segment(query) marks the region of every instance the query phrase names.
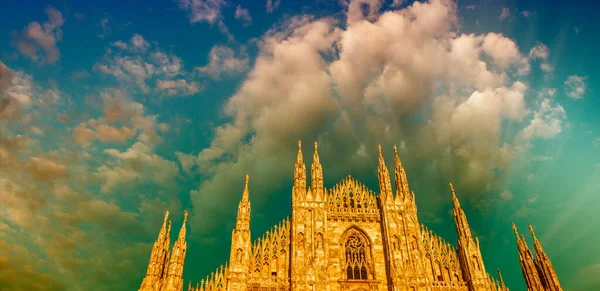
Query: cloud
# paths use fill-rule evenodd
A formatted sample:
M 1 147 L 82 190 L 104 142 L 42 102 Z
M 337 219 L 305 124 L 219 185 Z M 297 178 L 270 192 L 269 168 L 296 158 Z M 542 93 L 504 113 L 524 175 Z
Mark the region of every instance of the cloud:
M 120 152 L 114 149 L 105 150 L 105 153 L 121 160 L 119 164 L 113 167 L 104 165 L 98 168 L 96 174 L 105 181 L 101 189 L 103 193 L 110 192 L 118 186 L 126 182 L 130 182 L 129 187 L 134 182 L 141 180 L 151 181 L 155 184 L 165 186 L 172 185 L 179 172 L 179 169 L 176 163 L 165 159 L 151 152 L 151 150 L 144 142 L 139 141 L 134 144 L 124 152 Z
M 122 279 L 132 278 L 143 272 L 151 245 L 145 239 L 156 235 L 155 218 L 160 218 L 166 209 L 182 209 L 176 194 L 179 169 L 176 164 L 153 151 L 170 127 L 158 121 L 158 116 L 149 114 L 146 107 L 131 100 L 123 90 L 108 89 L 92 95 L 103 103 L 89 113 L 101 116 L 74 116 L 72 112 L 62 114 L 68 101 L 55 83 L 45 89 L 29 75 L 7 67 L 0 61 L 0 92 L 3 118 L 0 123 L 0 214 L 0 286 L 13 290 L 64 290 L 68 288 L 104 290 L 132 289 L 139 285 L 139 281 Z M 90 135 L 89 146 L 81 147 L 64 137 L 64 133 L 75 132 L 78 128 L 86 129 Z M 125 258 L 115 264 L 113 257 Z M 71 118 L 77 121 L 71 129 Z M 55 122 L 54 117 L 64 122 Z M 133 208 L 122 207 L 126 204 Z
M 183 70 L 181 59 L 175 55 L 162 51 L 158 46 L 154 46 L 147 41 L 139 34 L 134 34 L 128 42 L 118 41 L 111 44 L 115 49 L 109 47 L 103 57 L 94 65 L 94 69 L 101 73 L 112 76 L 119 82 L 124 85 L 135 90 L 139 90 L 144 93 L 149 93 L 151 89 L 150 84 L 155 83 L 154 89 L 162 91 L 167 87 L 172 86 L 166 93 L 170 96 L 185 96 L 199 92 L 201 87 L 196 81 L 191 80 L 191 74 Z
M 240 5 L 239 4 L 236 8 L 235 14 L 235 18 L 242 21 L 244 25 L 245 26 L 249 26 L 252 22 L 252 18 L 249 12 L 249 10 L 244 8 Z
M 89 72 L 85 70 L 80 70 L 82 71 L 76 71 L 72 73 L 71 77 L 76 80 L 86 78 L 90 76 Z
M 522 11 L 520 14 L 524 17 L 527 18 L 531 16 L 532 14 L 531 12 L 524 10 L 526 11 Z
M 587 79 L 584 77 L 576 75 L 571 75 L 573 76 L 568 76 L 567 80 L 564 83 L 564 91 L 566 95 L 573 99 L 582 99 L 586 93 L 587 87 Z
M 552 138 L 561 132 L 567 119 L 565 111 L 559 104 L 553 105 L 551 99 L 543 99 L 538 109 L 534 114 L 534 118 L 530 121 L 529 125 L 520 131 L 517 138 L 521 140 L 529 140 L 533 138 L 537 138 L 548 139 Z
M 227 37 L 229 41 L 233 41 L 234 37 L 229 31 L 223 20 L 222 9 L 229 4 L 223 0 L 178 0 L 179 8 L 188 12 L 188 16 L 192 24 L 205 22 L 211 25 L 216 24 L 221 32 Z
M 527 58 L 521 55 L 515 42 L 505 37 L 501 34 L 493 33 L 488 33 L 485 37 L 483 43 L 483 51 L 492 58 L 492 62 L 501 70 L 507 70 L 512 66 L 516 67 L 519 74 L 525 74 L 529 73 L 530 67 Z
M 195 94 L 201 91 L 201 87 L 198 83 L 194 82 L 189 82 L 184 79 L 179 79 L 175 80 L 158 80 L 156 87 L 160 90 L 165 91 L 166 96 L 187 96 Z
M 465 7 L 470 10 L 473 10 L 477 7 L 474 5 L 469 5 Z
M 512 192 L 508 190 L 505 190 L 500 193 L 500 198 L 505 201 L 509 201 L 513 199 L 513 194 Z
M 191 23 L 204 22 L 211 24 L 218 22 L 222 17 L 222 9 L 227 3 L 223 0 L 180 0 L 178 1 L 180 9 L 188 11 L 188 15 L 190 19 Z
M 402 144 L 402 155 L 426 164 L 444 177 L 452 177 L 467 196 L 474 198 L 502 185 L 502 173 L 507 173 L 516 156 L 527 152 L 521 141 L 554 136 L 562 130 L 566 117 L 561 106 L 549 100 L 530 104 L 524 101 L 531 90 L 520 79 L 529 72 L 529 58 L 523 55 L 514 41 L 498 33 L 476 34 L 458 34 L 459 22 L 455 2 L 433 0 L 423 3 L 417 2 L 404 9 L 379 13 L 378 9 L 371 10 L 371 18 L 350 17 L 344 28 L 332 18 L 296 17 L 288 20 L 283 27 L 268 31 L 259 41 L 259 54 L 244 82 L 223 108 L 223 113 L 232 121 L 216 126 L 210 146 L 195 154 L 178 153 L 180 164 L 186 173 L 200 172 L 203 178 L 197 190 L 190 192 L 195 211 L 204 215 L 193 223 L 201 229 L 210 227 L 205 221 L 226 207 L 228 201 L 237 201 L 240 189 L 230 181 L 242 181 L 245 173 L 251 173 L 253 193 L 274 193 L 279 189 L 270 182 L 276 179 L 289 179 L 288 170 L 294 159 L 296 140 L 318 140 L 322 160 L 326 164 L 336 164 L 338 170 L 328 169 L 330 177 L 345 176 L 350 168 L 354 175 L 369 175 L 378 142 L 390 149 L 393 143 Z M 505 133 L 505 121 L 518 126 L 518 130 Z M 268 199 L 266 195 L 255 195 L 253 199 Z M 521 139 L 516 137 L 522 130 Z
M 510 16 L 510 12 L 509 8 L 504 7 L 503 9 L 502 7 L 502 11 L 499 17 L 499 19 L 501 22 Z
M 207 65 L 200 67 L 196 67 L 197 70 L 212 77 L 217 79 L 224 75 L 231 75 L 243 72 L 248 69 L 249 59 L 244 47 L 240 48 L 239 52 L 237 53 L 232 49 L 226 46 L 220 45 L 215 45 L 211 50 L 208 57 L 209 61 Z
M 552 71 L 552 68 L 548 62 L 548 59 L 550 52 L 549 48 L 544 44 L 539 42 L 530 50 L 529 54 L 529 58 L 532 60 L 541 60 L 540 67 L 543 71 L 548 73 Z
M 280 0 L 266 0 L 266 12 L 270 14 L 271 13 L 276 10 L 279 6 L 280 2 Z
M 101 31 L 101 32 L 97 34 L 98 38 L 103 39 L 111 35 L 112 34 L 112 30 L 110 26 L 109 25 L 109 18 L 108 16 L 100 19 L 99 24 Z
M 0 120 L 14 120 L 21 117 L 25 110 L 29 109 L 34 103 L 34 85 L 30 76 L 20 72 L 15 72 L 11 70 L 0 61 Z
M 48 21 L 41 24 L 36 21 L 30 22 L 23 30 L 20 35 L 15 35 L 15 39 L 14 43 L 20 52 L 35 61 L 49 63 L 55 63 L 60 57 L 60 53 L 56 45 L 58 41 L 62 40 L 62 32 L 61 27 L 64 22 L 61 12 L 52 7 L 46 8 L 46 13 L 48 16 Z
M 589 290 L 593 289 L 600 284 L 600 264 L 592 264 L 585 267 L 578 269 L 576 273 L 570 281 L 572 282 L 574 290 Z
M 347 6 L 347 22 L 350 23 L 358 21 L 364 19 L 370 20 L 374 20 L 379 14 L 380 9 L 384 1 L 378 0 L 350 0 L 349 2 L 341 2 Z M 402 4 L 394 2 L 392 6 Z

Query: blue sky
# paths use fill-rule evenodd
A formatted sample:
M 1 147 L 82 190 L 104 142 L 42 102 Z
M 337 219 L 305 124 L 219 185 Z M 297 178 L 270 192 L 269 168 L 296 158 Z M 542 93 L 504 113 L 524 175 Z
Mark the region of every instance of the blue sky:
M 510 223 L 515 222 L 521 233 L 527 233 L 527 225 L 532 223 L 566 290 L 590 290 L 600 286 L 599 223 L 600 157 L 600 102 L 597 97 L 599 73 L 597 5 L 583 1 L 466 1 L 432 0 L 427 2 L 366 0 L 270 1 L 183 0 L 175 1 L 7 1 L 0 8 L 0 88 L 0 284 L 11 290 L 121 290 L 138 288 L 165 210 L 170 209 L 176 229 L 181 223 L 183 210 L 188 208 L 188 250 L 184 279 L 195 283 L 228 260 L 231 231 L 246 172 L 251 176 L 252 229 L 255 239 L 289 214 L 293 166 L 298 139 L 304 141 L 305 156 L 311 161 L 313 141 L 319 141 L 326 187 L 331 187 L 349 174 L 376 191 L 377 144 L 381 144 L 389 167 L 392 161 L 392 146 L 397 144 L 417 199 L 420 221 L 451 243 L 456 242 L 448 183 L 453 183 L 475 234 L 479 237 L 488 273 L 500 267 L 510 290 L 525 290 Z

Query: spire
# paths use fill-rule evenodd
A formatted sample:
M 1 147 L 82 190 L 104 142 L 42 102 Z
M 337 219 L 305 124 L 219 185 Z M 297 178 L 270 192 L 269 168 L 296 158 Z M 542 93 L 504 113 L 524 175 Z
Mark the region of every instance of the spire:
M 251 250 L 251 242 L 250 223 L 251 205 L 249 199 L 249 176 L 246 175 L 243 195 L 238 207 L 238 213 L 236 221 L 236 226 L 232 233 L 232 235 L 229 262 L 231 263 L 231 271 L 227 275 L 233 290 L 242 290 L 240 289 L 245 283 L 245 276 L 248 271 L 249 265 L 249 261 L 252 255 Z
M 394 171 L 395 177 L 396 199 L 404 200 L 411 197 L 407 179 L 406 177 L 406 173 L 403 167 L 399 157 L 396 145 L 393 147 L 395 155 L 395 167 Z
M 143 280 L 139 290 L 141 291 L 154 290 L 155 286 L 160 285 L 164 276 L 165 271 L 168 267 L 170 240 L 170 234 L 171 222 L 169 221 L 167 228 L 167 222 L 169 214 L 168 209 L 164 216 L 164 220 L 157 239 L 154 243 L 149 261 L 146 275 Z
M 303 160 L 302 145 L 301 141 L 298 141 L 298 152 L 294 170 L 294 186 L 292 192 L 292 200 L 295 201 L 299 200 L 303 200 L 306 193 L 306 167 Z
M 457 197 L 452 183 L 448 183 L 452 194 L 453 204 L 454 205 L 453 210 L 457 231 L 460 240 L 462 238 L 468 240 L 472 240 L 472 236 L 470 228 L 464 212 Z
M 450 182 L 449 186 L 452 193 L 454 206 L 453 211 L 458 237 L 458 242 L 457 249 L 461 266 L 465 280 L 470 287 L 470 290 L 481 290 L 480 288 L 489 283 L 489 278 L 486 272 L 482 257 L 478 238 L 473 239 L 473 237 L 465 214 L 460 205 L 452 184 Z
M 378 177 L 382 203 L 393 204 L 393 196 L 390 179 L 389 172 L 385 164 L 384 158 L 383 158 L 381 145 L 378 145 L 378 155 L 379 153 L 378 162 Z
M 302 148 L 302 144 L 300 139 L 298 142 L 298 147 L 297 162 L 295 163 L 299 164 L 303 164 L 303 159 Z
M 250 216 L 250 212 L 251 208 L 249 198 L 249 175 L 245 175 L 245 184 L 244 189 L 242 194 L 242 198 L 238 206 L 238 212 L 236 224 L 236 230 L 249 230 Z
M 242 196 L 242 201 L 244 202 L 248 202 L 249 200 L 249 192 L 248 190 L 249 176 L 250 175 L 246 174 L 245 179 L 245 185 Z
M 523 236 L 520 236 L 514 223 L 513 222 L 512 227 L 516 237 L 518 250 L 519 259 L 523 275 L 526 282 L 527 288 L 528 291 L 541 291 L 545 290 L 541 282 L 540 277 L 531 252 L 528 247 Z
M 450 191 L 451 189 L 452 196 L 454 207 L 455 209 L 460 208 L 461 208 L 460 203 L 455 193 L 454 187 L 453 187 L 452 183 L 449 183 Z
M 185 240 L 186 232 L 186 225 L 188 214 L 187 210 L 184 210 L 184 218 L 182 226 L 180 230 L 179 237 L 178 235 L 178 240 Z
M 550 290 L 562 290 L 562 286 L 560 284 L 556 273 L 554 269 L 550 260 L 547 255 L 544 251 L 541 244 L 537 238 L 533 229 L 532 225 L 529 225 L 529 229 L 533 239 L 537 262 L 536 262 L 540 275 L 540 279 L 546 288 Z
M 311 170 L 311 188 L 313 188 L 313 191 L 318 189 L 322 189 L 323 187 L 323 172 L 319 157 L 318 150 L 318 144 L 316 141 L 314 144 L 314 151 L 313 162 Z
M 179 233 L 178 238 L 173 247 L 171 254 L 168 271 L 161 287 L 162 291 L 178 290 L 182 290 L 184 282 L 182 277 L 187 247 L 186 238 L 186 225 L 188 214 L 187 210 L 184 210 L 184 218 L 182 226 Z
M 539 257 L 545 255 L 545 254 L 540 243 L 537 238 L 533 229 L 532 225 L 529 225 L 528 227 L 531 234 L 533 238 L 534 245 L 534 249 L 535 248 L 538 260 L 541 258 Z
M 499 283 L 502 291 L 503 290 L 508 290 L 503 279 L 500 269 L 498 267 L 497 271 L 499 278 Z

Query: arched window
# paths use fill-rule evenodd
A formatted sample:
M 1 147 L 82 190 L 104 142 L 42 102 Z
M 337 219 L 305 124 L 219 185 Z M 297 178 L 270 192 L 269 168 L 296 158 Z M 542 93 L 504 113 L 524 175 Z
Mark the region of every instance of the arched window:
M 347 239 L 344 246 L 345 248 L 345 267 L 346 271 L 347 279 L 352 280 L 367 280 L 368 278 L 367 265 L 368 267 L 368 259 L 367 254 L 368 250 L 368 246 L 362 237 L 356 234 L 351 234 Z

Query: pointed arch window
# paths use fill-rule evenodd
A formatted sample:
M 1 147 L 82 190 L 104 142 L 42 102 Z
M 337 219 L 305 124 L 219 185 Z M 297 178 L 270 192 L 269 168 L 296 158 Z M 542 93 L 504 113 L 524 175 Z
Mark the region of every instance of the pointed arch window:
M 369 247 L 364 238 L 357 234 L 353 232 L 346 240 L 344 245 L 345 251 L 345 268 L 346 276 L 348 280 L 368 280 L 368 273 L 367 269 L 369 265 L 369 257 L 368 255 L 370 251 Z

